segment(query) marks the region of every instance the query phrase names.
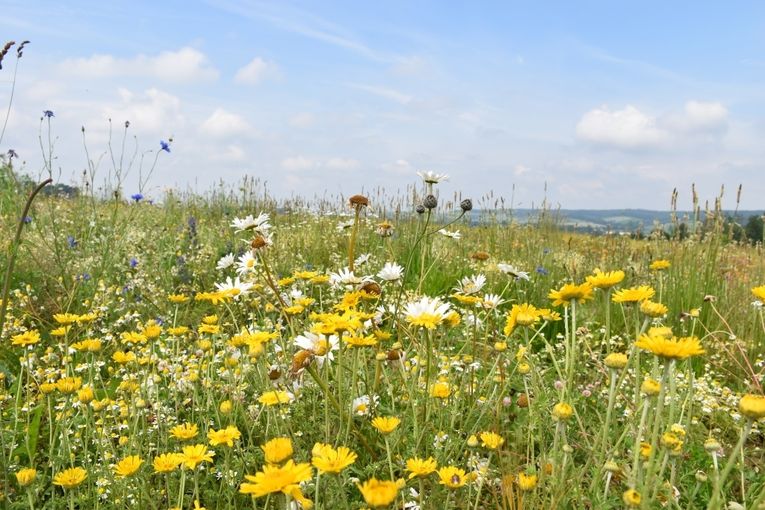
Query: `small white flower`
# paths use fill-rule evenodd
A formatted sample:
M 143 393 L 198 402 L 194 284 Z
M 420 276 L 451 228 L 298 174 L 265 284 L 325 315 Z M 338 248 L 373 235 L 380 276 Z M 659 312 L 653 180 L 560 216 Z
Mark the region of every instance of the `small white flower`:
M 417 175 L 421 177 L 426 184 L 436 184 L 442 181 L 448 180 L 449 176 L 446 174 L 441 174 L 431 171 L 418 171 Z
M 371 410 L 370 405 L 373 400 L 375 405 L 376 406 L 379 401 L 379 397 L 375 395 L 373 398 L 368 395 L 364 395 L 354 399 L 352 402 L 352 414 L 359 416 L 364 416 L 369 415 Z
M 369 260 L 371 256 L 371 254 L 367 253 L 366 254 L 362 254 L 358 256 L 354 262 L 355 266 L 360 266 L 367 263 Z
M 216 283 L 215 286 L 218 291 L 226 292 L 236 300 L 241 295 L 246 295 L 250 293 L 253 283 L 241 282 L 238 276 L 232 281 L 231 277 L 227 277 L 226 281 L 222 283 Z
M 510 264 L 504 263 L 498 263 L 497 266 L 500 271 L 519 280 L 521 279 L 529 281 L 529 273 L 520 270 L 514 266 Z
M 224 270 L 232 266 L 235 262 L 235 258 L 232 252 L 220 258 L 216 265 L 216 269 L 220 270 Z
M 471 277 L 466 277 L 462 278 L 454 290 L 466 295 L 470 295 L 475 294 L 481 291 L 486 282 L 486 278 L 484 274 L 479 274 Z
M 444 229 L 439 229 L 438 233 L 446 237 L 448 237 L 454 239 L 461 239 L 461 235 L 459 230 L 453 231 L 455 232 L 450 232 Z
M 238 275 L 242 276 L 254 271 L 257 266 L 257 260 L 251 252 L 247 252 L 238 259 L 237 266 L 237 271 Z
M 354 219 L 350 219 L 350 220 L 343 221 L 339 223 L 338 224 L 336 228 L 337 231 L 340 232 L 352 227 L 354 223 Z
M 387 262 L 381 270 L 377 274 L 378 278 L 385 281 L 396 281 L 402 278 L 403 274 L 403 267 L 394 262 Z
M 251 214 L 242 219 L 236 218 L 232 221 L 231 226 L 236 229 L 236 233 L 247 230 L 254 230 L 265 235 L 272 226 L 268 223 L 269 219 L 269 215 L 266 213 L 261 213 L 255 219 Z
M 485 294 L 481 302 L 480 301 L 480 306 L 486 309 L 496 309 L 500 305 L 505 302 L 499 295 L 493 294 Z
M 335 273 L 330 273 L 330 283 L 335 286 L 340 285 L 357 285 L 369 279 L 362 277 L 354 275 L 354 272 L 349 270 L 349 268 L 344 268 Z

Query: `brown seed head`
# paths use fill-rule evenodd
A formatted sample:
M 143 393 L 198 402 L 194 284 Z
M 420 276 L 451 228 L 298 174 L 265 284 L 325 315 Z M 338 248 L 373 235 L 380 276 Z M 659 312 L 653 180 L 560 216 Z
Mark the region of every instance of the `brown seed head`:
M 471 258 L 475 260 L 481 261 L 485 261 L 489 259 L 490 257 L 489 253 L 488 253 L 484 251 L 477 251 L 471 255 Z
M 266 240 L 263 236 L 256 236 L 251 242 L 251 246 L 252 250 L 258 250 L 268 245 L 268 244 Z
M 363 283 L 359 289 L 360 290 L 366 292 L 366 293 L 378 296 L 381 295 L 381 288 L 379 284 L 373 281 Z
M 352 207 L 360 208 L 361 207 L 368 206 L 369 202 L 368 198 L 362 195 L 358 194 L 350 197 L 349 202 Z
M 290 371 L 294 375 L 301 371 L 309 366 L 313 359 L 313 352 L 304 349 L 297 352 L 293 357 Z

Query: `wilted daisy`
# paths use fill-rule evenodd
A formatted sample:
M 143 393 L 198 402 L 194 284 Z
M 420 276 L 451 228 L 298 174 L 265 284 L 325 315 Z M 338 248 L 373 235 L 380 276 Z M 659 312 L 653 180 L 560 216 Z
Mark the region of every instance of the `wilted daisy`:
M 462 294 L 469 295 L 480 293 L 486 282 L 486 277 L 482 274 L 478 274 L 476 275 L 462 278 L 454 290 Z
M 339 338 L 336 334 L 331 335 L 317 334 L 310 332 L 306 332 L 296 337 L 294 341 L 295 345 L 313 354 L 320 369 L 326 361 L 331 362 L 334 360 L 333 352 L 339 348 Z
M 439 228 L 438 233 L 446 237 L 447 237 L 458 240 L 462 238 L 461 234 L 459 230 L 453 231 L 455 232 L 448 231 L 444 229 L 440 229 Z

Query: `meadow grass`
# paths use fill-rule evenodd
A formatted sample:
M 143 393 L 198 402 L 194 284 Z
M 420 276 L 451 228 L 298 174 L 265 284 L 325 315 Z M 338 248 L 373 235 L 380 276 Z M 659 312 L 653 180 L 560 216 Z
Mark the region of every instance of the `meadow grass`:
M 513 214 L 488 194 L 473 212 L 457 195 L 420 214 L 416 210 L 438 187 L 437 180 L 410 187 L 403 196 L 387 197 L 382 189 L 363 196 L 277 201 L 256 181 L 245 181 L 239 189 L 216 188 L 204 196 L 169 193 L 156 202 L 89 196 L 36 198 L 17 247 L 13 236 L 27 193 L 7 178 L 0 195 L 2 268 L 18 248 L 0 343 L 0 404 L 3 502 L 10 508 L 503 508 L 723 508 L 731 502 L 753 509 L 764 502 L 762 399 L 765 262 L 761 247 L 728 242 L 722 222 L 711 219 L 686 238 L 583 235 L 563 230 L 548 209 L 532 224 L 498 221 Z

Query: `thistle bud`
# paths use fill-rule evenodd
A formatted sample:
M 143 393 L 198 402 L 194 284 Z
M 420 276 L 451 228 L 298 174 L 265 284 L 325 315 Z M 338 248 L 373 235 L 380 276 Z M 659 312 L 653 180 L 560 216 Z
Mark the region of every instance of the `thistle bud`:
M 465 199 L 461 201 L 460 206 L 461 210 L 465 212 L 468 212 L 472 210 L 473 206 L 472 200 L 470 199 Z
M 425 208 L 430 210 L 434 209 L 437 205 L 438 202 L 436 197 L 435 196 L 431 194 L 426 196 L 423 202 L 423 204 Z

